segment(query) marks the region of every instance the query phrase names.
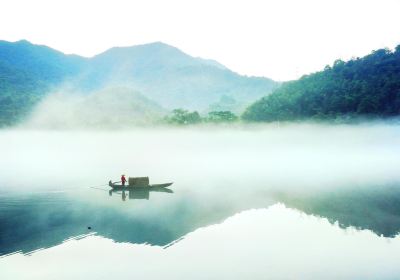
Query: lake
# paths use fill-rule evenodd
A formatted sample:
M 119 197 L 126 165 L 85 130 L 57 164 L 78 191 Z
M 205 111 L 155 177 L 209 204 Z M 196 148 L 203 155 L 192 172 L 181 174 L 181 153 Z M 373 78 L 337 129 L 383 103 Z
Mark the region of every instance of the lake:
M 101 131 L 61 131 L 3 130 L 0 134 L 0 279 L 7 279 L 239 279 L 398 279 L 400 275 L 400 179 L 400 128 L 399 124 L 368 123 L 357 125 L 277 124 L 255 126 L 174 128 L 139 128 L 131 130 Z M 109 192 L 108 180 L 118 181 L 121 174 L 129 176 L 149 176 L 151 183 L 175 182 L 166 192 Z

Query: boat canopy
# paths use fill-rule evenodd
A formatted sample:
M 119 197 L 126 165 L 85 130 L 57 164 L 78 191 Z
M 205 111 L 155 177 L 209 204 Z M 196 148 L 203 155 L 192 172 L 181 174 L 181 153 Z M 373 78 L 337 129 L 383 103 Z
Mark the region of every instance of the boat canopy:
M 129 177 L 128 182 L 129 186 L 149 186 L 149 177 Z

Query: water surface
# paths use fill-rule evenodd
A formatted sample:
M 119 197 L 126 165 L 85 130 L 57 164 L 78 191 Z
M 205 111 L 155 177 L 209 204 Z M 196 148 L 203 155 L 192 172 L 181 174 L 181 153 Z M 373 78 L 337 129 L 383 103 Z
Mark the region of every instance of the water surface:
M 230 129 L 220 127 L 193 129 L 145 129 L 130 131 L 63 131 L 0 131 L 0 165 L 0 276 L 4 279 L 105 279 L 111 277 L 153 279 L 200 279 L 243 278 L 262 279 L 269 278 L 398 279 L 400 215 L 400 157 L 400 129 L 395 125 L 375 125 L 354 126 L 278 125 Z M 109 193 L 106 184 L 109 179 L 117 179 L 123 173 L 132 176 L 149 176 L 152 183 L 174 182 L 169 192 Z

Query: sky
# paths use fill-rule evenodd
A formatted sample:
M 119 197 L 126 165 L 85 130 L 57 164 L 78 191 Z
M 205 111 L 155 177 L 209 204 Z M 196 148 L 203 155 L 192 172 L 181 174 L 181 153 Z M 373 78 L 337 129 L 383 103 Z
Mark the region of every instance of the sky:
M 306 74 L 321 70 L 339 58 L 345 60 L 365 55 L 376 49 L 387 47 L 392 49 L 400 43 L 400 0 L 394 0 L 267 0 L 204 0 L 200 1 L 186 0 L 100 0 L 96 1 L 68 0 L 0 0 L 0 40 L 14 41 L 25 39 L 33 43 L 46 45 L 66 53 L 72 53 L 90 57 L 115 46 L 129 46 L 159 41 L 172 45 L 193 56 L 214 59 L 236 72 L 251 76 L 264 76 L 280 81 L 296 79 Z

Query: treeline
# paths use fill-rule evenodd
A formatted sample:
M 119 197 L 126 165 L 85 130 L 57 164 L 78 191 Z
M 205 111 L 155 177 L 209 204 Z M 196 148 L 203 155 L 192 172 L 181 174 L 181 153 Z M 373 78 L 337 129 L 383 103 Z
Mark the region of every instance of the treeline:
M 172 113 L 164 118 L 164 122 L 168 124 L 183 125 L 187 125 L 203 123 L 231 123 L 236 121 L 239 119 L 236 115 L 229 111 L 213 111 L 208 113 L 207 116 L 203 117 L 196 111 L 191 112 L 187 110 L 183 109 L 174 109 Z
M 362 58 L 356 58 L 346 62 L 339 60 L 335 61 L 333 66 L 326 66 L 324 70 L 310 75 L 304 76 L 298 80 L 285 83 L 271 94 L 259 100 L 248 107 L 241 117 L 245 120 L 252 121 L 284 121 L 308 119 L 328 119 L 359 116 L 384 117 L 398 116 L 400 112 L 400 45 L 393 51 L 386 49 L 377 50 Z

